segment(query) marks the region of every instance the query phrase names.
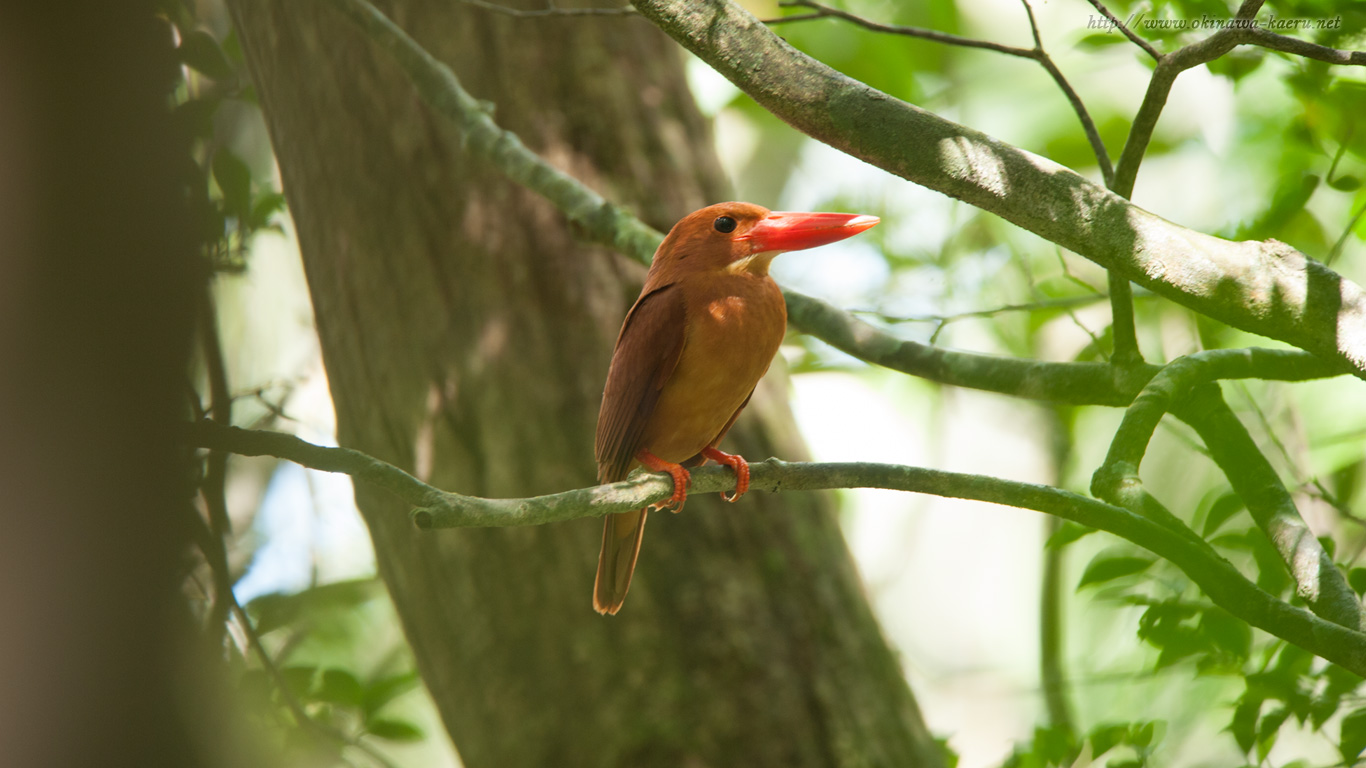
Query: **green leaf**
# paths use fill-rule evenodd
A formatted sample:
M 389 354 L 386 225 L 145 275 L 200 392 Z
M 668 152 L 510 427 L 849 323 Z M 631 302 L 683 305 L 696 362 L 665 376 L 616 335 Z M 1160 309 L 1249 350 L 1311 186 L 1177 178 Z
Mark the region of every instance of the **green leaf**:
M 1108 556 L 1102 553 L 1092 560 L 1083 574 L 1077 588 L 1079 590 L 1089 585 L 1101 583 L 1141 572 L 1152 566 L 1155 560 L 1151 558 L 1132 556 Z
M 1207 538 L 1219 528 L 1225 521 L 1245 507 L 1240 496 L 1231 491 L 1219 497 L 1212 505 L 1205 519 L 1202 529 L 1202 537 Z
M 346 707 L 360 707 L 362 700 L 362 687 L 358 679 L 352 673 L 339 669 L 327 669 L 322 672 L 321 682 L 313 696 L 315 700 L 334 704 Z
M 1256 742 L 1256 727 L 1262 704 L 1261 698 L 1249 698 L 1245 695 L 1236 708 L 1228 729 L 1234 737 L 1239 747 L 1244 754 L 1250 752 Z
M 331 612 L 351 612 L 359 606 L 381 594 L 382 587 L 377 579 L 367 578 L 333 583 L 308 589 L 295 594 L 271 593 L 252 600 L 247 607 L 248 611 L 256 620 L 257 632 L 264 634 L 308 617 Z
M 1159 728 L 1165 731 L 1165 721 L 1148 721 L 1135 729 L 1129 741 L 1140 750 L 1145 750 L 1149 747 L 1154 744 L 1155 737 L 1161 739 L 1157 736 Z
M 366 724 L 366 729 L 369 734 L 379 738 L 395 741 L 417 741 L 423 739 L 423 732 L 415 725 L 405 721 L 389 719 L 375 719 Z
M 1127 43 L 1127 39 L 1121 34 L 1116 31 L 1112 32 L 1095 32 L 1084 37 L 1077 41 L 1076 45 L 1079 48 L 1090 50 L 1096 50 L 1110 47 L 1115 45 Z
M 1089 739 L 1092 749 L 1092 758 L 1097 758 L 1116 746 L 1127 741 L 1129 736 L 1129 727 L 1122 724 L 1112 725 L 1099 726 L 1090 731 Z
M 392 700 L 417 687 L 419 680 L 416 670 L 407 672 L 379 679 L 366 686 L 362 696 L 362 707 L 367 719 Z
M 1366 708 L 1359 708 L 1344 717 L 1341 723 L 1339 748 L 1344 761 L 1349 764 L 1353 763 L 1366 747 Z
M 1073 734 L 1069 728 L 1061 727 L 1051 727 L 1049 728 L 1036 728 L 1033 743 L 1033 752 L 1044 759 L 1048 765 L 1057 765 L 1070 763 L 1074 759 L 1078 751 Z
M 1275 709 L 1263 716 L 1258 726 L 1257 751 L 1259 762 L 1265 761 L 1266 757 L 1274 746 L 1278 736 L 1280 728 L 1291 713 L 1289 709 L 1282 707 Z
M 1215 646 L 1227 652 L 1240 661 L 1247 659 L 1251 652 L 1252 632 L 1249 624 L 1218 607 L 1210 607 L 1201 618 L 1200 629 L 1208 636 Z
M 217 40 L 207 30 L 197 29 L 185 35 L 178 49 L 178 54 L 180 61 L 203 74 L 215 80 L 230 80 L 233 76 L 233 69 Z
M 1362 681 L 1361 677 L 1335 664 L 1330 664 L 1321 675 L 1328 681 L 1321 695 L 1315 698 L 1310 708 L 1310 721 L 1316 731 L 1339 709 L 1343 696 L 1356 690 Z
M 174 107 L 171 120 L 177 132 L 185 139 L 208 138 L 213 134 L 213 118 L 221 103 L 220 99 L 209 97 L 188 100 Z
M 1267 57 L 1262 51 L 1241 51 L 1235 50 L 1212 61 L 1207 64 L 1208 69 L 1214 74 L 1227 77 L 1234 82 L 1237 82 L 1257 69 Z
M 248 221 L 251 213 L 251 173 L 246 163 L 226 149 L 219 149 L 214 156 L 212 164 L 213 176 L 222 192 L 226 210 L 240 220 Z
M 249 220 L 250 226 L 254 229 L 262 229 L 268 225 L 273 215 L 284 208 L 285 202 L 284 196 L 278 192 L 270 191 L 262 194 L 257 197 L 253 206 Z
M 292 666 L 281 669 L 281 674 L 287 687 L 292 694 L 299 698 L 310 698 L 315 678 L 318 670 L 313 666 Z
M 1338 177 L 1329 181 L 1329 186 L 1338 191 L 1349 192 L 1355 191 L 1361 187 L 1361 180 L 1354 176 L 1347 175 Z
M 1097 529 L 1075 523 L 1071 521 L 1066 521 L 1048 539 L 1045 546 L 1049 548 L 1060 548 L 1080 539 L 1096 531 Z
M 271 697 L 273 690 L 273 685 L 267 673 L 261 669 L 252 669 L 244 672 L 238 682 L 238 687 L 245 706 L 252 711 L 263 711 L 271 705 Z
M 957 768 L 959 760 L 959 756 L 948 743 L 947 737 L 935 738 L 935 742 L 941 754 L 945 768 Z

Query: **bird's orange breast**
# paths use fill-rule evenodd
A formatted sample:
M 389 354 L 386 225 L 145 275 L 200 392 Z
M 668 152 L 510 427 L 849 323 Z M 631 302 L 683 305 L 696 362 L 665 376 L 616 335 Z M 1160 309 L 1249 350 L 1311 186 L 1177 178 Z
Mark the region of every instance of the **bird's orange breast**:
M 782 341 L 786 326 L 786 311 L 781 291 L 768 276 L 723 273 L 689 277 L 683 291 L 686 303 L 686 339 L 677 366 L 662 391 L 644 432 L 644 448 L 662 459 L 676 463 L 688 460 L 713 443 L 743 404 L 767 370 Z

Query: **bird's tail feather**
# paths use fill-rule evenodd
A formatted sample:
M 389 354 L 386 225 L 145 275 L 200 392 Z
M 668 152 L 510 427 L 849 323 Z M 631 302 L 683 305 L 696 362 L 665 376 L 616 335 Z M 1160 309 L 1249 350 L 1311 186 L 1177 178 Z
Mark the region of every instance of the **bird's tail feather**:
M 630 512 L 607 515 L 605 519 L 603 541 L 595 583 L 593 603 L 596 611 L 603 614 L 616 614 L 621 607 L 627 594 L 640 550 L 647 513 L 647 508 Z

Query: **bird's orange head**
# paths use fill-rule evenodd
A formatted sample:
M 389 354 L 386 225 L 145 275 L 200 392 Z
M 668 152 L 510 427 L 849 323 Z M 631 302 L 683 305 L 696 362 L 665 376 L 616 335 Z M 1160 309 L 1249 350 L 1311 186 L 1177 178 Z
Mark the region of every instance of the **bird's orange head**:
M 674 226 L 655 254 L 651 269 L 650 283 L 666 283 L 686 274 L 717 270 L 766 276 L 773 257 L 783 252 L 807 249 L 844 239 L 870 228 L 879 222 L 878 217 L 856 214 L 793 212 L 776 212 L 751 203 L 727 202 L 702 208 L 683 218 Z

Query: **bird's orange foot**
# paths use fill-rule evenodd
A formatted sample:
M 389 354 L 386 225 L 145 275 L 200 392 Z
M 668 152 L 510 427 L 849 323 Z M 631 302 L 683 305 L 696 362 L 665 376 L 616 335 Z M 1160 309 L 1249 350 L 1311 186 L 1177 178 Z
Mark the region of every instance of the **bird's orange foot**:
M 731 467 L 737 477 L 736 489 L 731 493 L 721 492 L 722 498 L 729 502 L 734 502 L 748 490 L 750 479 L 750 470 L 747 462 L 742 456 L 725 453 L 714 447 L 703 448 L 702 455 L 706 458 L 715 461 L 719 464 Z
M 648 451 L 642 450 L 635 458 L 643 465 L 652 471 L 668 473 L 673 478 L 674 492 L 666 501 L 651 506 L 651 510 L 669 510 L 676 513 L 681 511 L 685 502 L 691 479 L 689 472 L 679 464 L 669 462 L 659 458 Z

